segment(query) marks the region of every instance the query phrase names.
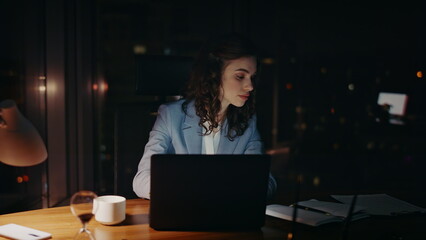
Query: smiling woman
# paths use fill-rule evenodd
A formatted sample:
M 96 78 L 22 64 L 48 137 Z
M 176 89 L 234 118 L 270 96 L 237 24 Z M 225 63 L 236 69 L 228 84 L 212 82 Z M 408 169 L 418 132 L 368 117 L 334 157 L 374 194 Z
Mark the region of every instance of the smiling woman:
M 263 143 L 257 130 L 254 104 L 255 92 L 254 84 L 258 67 L 256 49 L 252 43 L 240 35 L 231 34 L 219 37 L 208 43 L 201 50 L 195 61 L 187 88 L 185 99 L 160 106 L 156 120 L 133 182 L 133 189 L 138 196 L 144 198 L 150 198 L 150 162 L 152 154 L 263 154 Z M 276 181 L 270 176 L 268 195 L 272 195 L 276 188 Z

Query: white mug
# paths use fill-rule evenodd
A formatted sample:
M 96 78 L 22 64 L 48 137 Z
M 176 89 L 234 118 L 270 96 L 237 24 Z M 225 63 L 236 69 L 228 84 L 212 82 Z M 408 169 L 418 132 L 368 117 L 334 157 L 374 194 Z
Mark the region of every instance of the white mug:
M 121 196 L 113 195 L 107 195 L 103 196 L 100 196 L 94 199 L 94 211 L 95 219 L 99 222 L 105 225 L 114 225 L 119 223 L 125 220 L 126 214 L 126 198 Z

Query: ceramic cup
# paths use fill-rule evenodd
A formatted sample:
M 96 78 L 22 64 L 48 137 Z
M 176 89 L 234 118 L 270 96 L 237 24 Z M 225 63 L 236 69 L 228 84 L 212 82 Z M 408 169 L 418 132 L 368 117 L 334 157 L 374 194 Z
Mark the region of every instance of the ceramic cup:
M 102 224 L 107 225 L 114 225 L 120 223 L 125 220 L 126 214 L 126 198 L 121 196 L 113 195 L 107 195 L 103 196 L 100 196 L 94 199 L 94 205 L 95 219 Z

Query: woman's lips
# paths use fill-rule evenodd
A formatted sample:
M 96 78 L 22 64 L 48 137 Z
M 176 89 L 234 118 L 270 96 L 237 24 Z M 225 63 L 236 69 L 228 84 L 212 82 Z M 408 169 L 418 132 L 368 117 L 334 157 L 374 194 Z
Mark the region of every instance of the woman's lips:
M 237 95 L 244 100 L 247 100 L 249 97 L 249 95 Z

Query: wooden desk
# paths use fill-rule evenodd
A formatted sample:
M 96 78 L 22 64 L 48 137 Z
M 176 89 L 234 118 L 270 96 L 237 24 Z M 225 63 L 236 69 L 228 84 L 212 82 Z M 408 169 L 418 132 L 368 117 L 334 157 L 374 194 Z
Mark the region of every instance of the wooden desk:
M 189 239 L 248 239 L 284 239 L 285 232 L 276 229 L 268 228 L 266 225 L 261 231 L 249 232 L 185 232 L 163 231 L 157 231 L 149 227 L 149 201 L 141 199 L 127 200 L 126 213 L 126 220 L 121 224 L 114 226 L 104 226 L 93 219 L 89 222 L 88 227 L 97 240 L 107 240 L 112 239 L 117 240 L 124 239 L 128 240 L 135 239 L 180 239 L 184 240 Z M 76 217 L 72 215 L 69 206 L 58 207 L 1 215 L 0 218 L 0 225 L 12 223 L 34 228 L 43 231 L 51 233 L 54 239 L 73 239 L 81 225 Z
M 126 219 L 123 223 L 115 226 L 105 226 L 92 219 L 88 225 L 89 229 L 95 236 L 97 240 L 107 240 L 112 239 L 116 240 L 149 239 L 153 240 L 160 239 L 178 239 L 182 240 L 191 239 L 213 240 L 220 239 L 239 240 L 237 239 L 252 240 L 260 240 L 264 239 L 271 240 L 286 240 L 287 233 L 294 229 L 295 231 L 294 239 L 300 240 L 309 239 L 314 239 L 341 240 L 341 236 L 342 224 L 328 224 L 318 227 L 312 227 L 300 224 L 293 225 L 291 222 L 271 217 L 266 217 L 266 224 L 260 231 L 248 232 L 197 232 L 157 231 L 149 227 L 149 201 L 141 199 L 127 200 Z M 353 222 L 350 229 L 348 240 L 363 239 L 375 239 L 373 240 L 383 239 L 424 240 L 426 235 L 426 215 L 406 215 L 408 216 L 388 217 L 374 217 Z M 72 214 L 68 206 L 22 212 L 10 214 L 0 215 L 0 225 L 12 223 L 30 227 L 51 233 L 54 239 L 72 239 L 82 225 Z

